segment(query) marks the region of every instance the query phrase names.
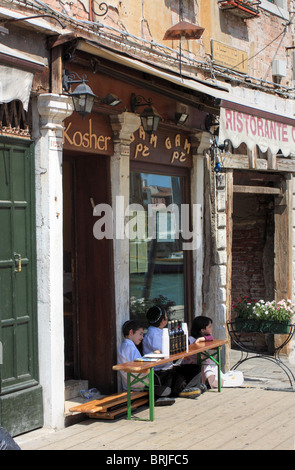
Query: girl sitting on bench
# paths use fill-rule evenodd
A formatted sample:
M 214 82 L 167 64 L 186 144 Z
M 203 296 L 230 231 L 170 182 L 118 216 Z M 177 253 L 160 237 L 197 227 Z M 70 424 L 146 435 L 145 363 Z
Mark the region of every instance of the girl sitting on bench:
M 212 324 L 213 322 L 211 318 L 202 315 L 194 318 L 191 330 L 191 336 L 189 336 L 189 344 L 200 343 L 205 341 L 208 342 L 213 340 L 212 329 Z M 214 361 L 208 358 L 202 362 L 202 381 L 210 388 L 218 388 L 218 366 Z M 243 374 L 239 371 L 229 371 L 224 375 L 221 371 L 221 387 L 235 387 L 240 386 L 243 382 Z M 197 361 L 197 356 L 192 356 L 188 358 L 184 360 L 193 363 Z

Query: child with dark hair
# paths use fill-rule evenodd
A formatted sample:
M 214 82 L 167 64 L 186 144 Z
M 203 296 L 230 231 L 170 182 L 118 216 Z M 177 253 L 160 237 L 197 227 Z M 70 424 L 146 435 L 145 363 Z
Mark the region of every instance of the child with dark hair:
M 213 323 L 211 319 L 211 318 L 204 316 L 199 316 L 194 318 L 192 325 L 191 331 L 191 335 L 192 341 L 189 343 L 198 343 L 204 341 L 211 341 L 214 339 L 212 335 L 212 331 Z
M 141 324 L 135 320 L 128 320 L 123 324 L 122 329 L 124 339 L 118 351 L 118 363 L 131 362 L 141 357 L 141 354 L 138 348 L 143 339 L 143 328 Z M 127 390 L 127 373 L 120 370 L 120 374 L 122 379 L 122 385 L 124 390 Z M 144 388 L 144 384 L 141 382 L 136 383 L 136 389 L 140 389 Z
M 191 336 L 189 336 L 189 344 L 198 344 L 198 343 L 211 341 L 214 339 L 212 333 L 212 319 L 208 317 L 200 315 L 194 318 L 192 325 L 191 332 Z M 206 359 L 206 360 L 202 362 L 202 381 L 210 388 L 218 388 L 218 369 L 216 364 L 210 359 Z M 193 364 L 193 362 L 197 361 L 197 355 L 195 356 L 191 356 L 190 360 Z
M 123 325 L 122 330 L 124 339 L 118 351 L 118 363 L 132 362 L 139 358 L 143 357 L 142 356 L 138 348 L 143 339 L 143 328 L 141 324 L 135 320 L 128 320 Z M 155 404 L 156 406 L 171 405 L 176 401 L 169 397 L 171 390 L 172 389 L 165 387 L 155 385 L 154 390 L 156 399 Z M 127 391 L 127 372 L 120 371 L 123 389 Z M 145 384 L 142 382 L 137 382 L 135 386 L 132 387 L 133 390 L 139 390 L 145 388 Z
M 213 327 L 213 322 L 211 318 L 202 315 L 194 318 L 191 330 L 191 336 L 189 336 L 189 344 L 213 341 L 212 329 Z M 202 381 L 210 388 L 218 388 L 218 368 L 216 363 L 210 359 L 205 359 L 202 363 Z M 240 386 L 243 382 L 243 374 L 238 371 L 229 371 L 225 374 L 221 373 L 221 386 L 226 387 L 231 387 Z M 197 360 L 197 356 L 191 356 L 189 360 L 190 362 L 194 362 Z
M 197 398 L 206 388 L 201 382 L 201 368 L 198 364 L 180 365 L 175 365 L 171 362 L 154 367 L 155 377 L 155 384 L 170 387 L 172 396 L 177 396 L 189 398 Z M 161 353 L 162 341 L 163 330 L 167 325 L 168 319 L 166 310 L 161 306 L 156 305 L 150 308 L 146 315 L 150 325 L 143 340 L 143 354 L 156 353 Z

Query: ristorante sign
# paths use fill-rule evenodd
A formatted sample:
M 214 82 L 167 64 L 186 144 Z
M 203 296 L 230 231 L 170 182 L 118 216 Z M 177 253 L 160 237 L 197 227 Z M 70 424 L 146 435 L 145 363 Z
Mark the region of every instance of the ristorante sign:
M 221 108 L 220 117 L 219 140 L 220 143 L 227 139 L 231 141 L 232 145 L 236 148 L 244 141 L 250 150 L 254 149 L 255 145 L 259 146 L 262 152 L 266 152 L 269 148 L 272 154 L 282 153 L 285 157 L 295 153 L 295 120 L 284 117 L 280 120 L 269 118 L 266 116 L 253 115 L 246 112 L 229 109 L 225 108 Z

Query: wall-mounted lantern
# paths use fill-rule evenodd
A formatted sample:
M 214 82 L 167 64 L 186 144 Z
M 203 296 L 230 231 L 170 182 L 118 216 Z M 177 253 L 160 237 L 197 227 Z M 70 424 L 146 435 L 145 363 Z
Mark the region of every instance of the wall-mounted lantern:
M 141 121 L 143 128 L 146 133 L 151 134 L 157 131 L 158 125 L 161 118 L 157 111 L 152 105 L 152 98 L 145 99 L 143 96 L 132 93 L 131 98 L 131 108 L 132 112 L 136 113 L 139 106 L 146 106 L 142 113 L 140 115 Z
M 96 96 L 91 89 L 86 83 L 87 79 L 86 75 L 83 75 L 81 79 L 78 74 L 74 72 L 69 73 L 68 71 L 65 71 L 63 78 L 63 86 L 64 90 L 68 92 L 72 84 L 79 83 L 75 90 L 69 93 L 72 98 L 75 111 L 82 116 L 84 120 L 84 116 L 91 113 Z

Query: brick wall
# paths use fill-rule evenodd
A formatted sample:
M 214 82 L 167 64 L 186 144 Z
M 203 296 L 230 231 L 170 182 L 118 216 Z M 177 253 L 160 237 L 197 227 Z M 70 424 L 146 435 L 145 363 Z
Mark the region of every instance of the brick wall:
M 259 299 L 270 300 L 274 299 L 274 251 L 273 236 L 274 232 L 273 219 L 273 200 L 272 196 L 262 196 L 246 194 L 234 194 L 233 224 L 232 265 L 232 298 L 233 300 L 241 296 L 247 296 L 254 301 Z M 245 334 L 241 334 L 243 343 L 257 351 L 268 351 L 272 346 L 273 340 L 266 335 L 258 334 Z
M 273 246 L 273 220 L 272 197 L 259 196 L 247 194 L 235 194 L 234 199 L 233 222 L 232 268 L 232 299 L 247 295 L 251 299 L 256 300 L 260 299 L 269 300 L 273 300 L 273 259 L 274 255 Z

